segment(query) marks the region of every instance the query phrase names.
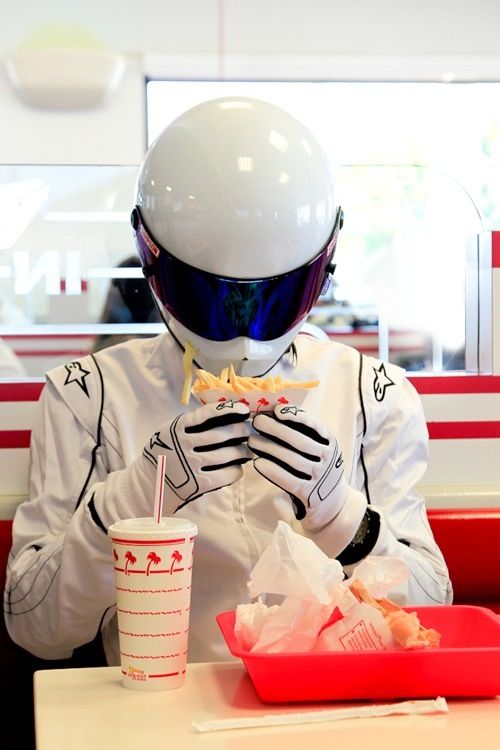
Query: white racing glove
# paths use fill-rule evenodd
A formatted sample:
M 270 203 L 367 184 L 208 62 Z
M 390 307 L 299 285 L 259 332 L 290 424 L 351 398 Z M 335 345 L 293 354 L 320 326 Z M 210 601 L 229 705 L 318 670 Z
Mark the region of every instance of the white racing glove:
M 163 511 L 164 515 L 171 515 L 188 503 L 205 494 L 236 482 L 242 475 L 241 465 L 253 458 L 246 445 L 250 428 L 248 407 L 239 402 L 227 401 L 202 406 L 192 411 L 181 414 L 155 432 L 145 446 L 141 455 L 126 469 L 108 477 L 110 491 L 104 501 L 96 496 L 96 510 L 101 524 L 106 528 L 113 522 L 122 518 L 148 516 L 153 514 L 158 456 L 165 453 L 165 487 Z
M 306 530 L 317 531 L 339 519 L 341 542 L 344 546 L 351 541 L 362 520 L 366 507 L 366 501 L 360 493 L 352 493 L 344 476 L 343 457 L 337 439 L 305 411 L 292 405 L 277 405 L 273 414 L 257 414 L 252 421 L 257 434 L 250 435 L 248 446 L 258 457 L 253 462 L 258 472 L 290 495 L 296 516 Z M 351 494 L 355 494 L 354 507 L 348 507 Z
M 249 423 L 245 424 L 249 417 L 249 408 L 240 402 L 226 401 L 218 403 L 205 405 L 176 417 L 159 431 L 153 434 L 149 442 L 144 448 L 142 466 L 149 476 L 150 486 L 154 486 L 157 466 L 157 459 L 160 454 L 166 454 L 165 482 L 170 489 L 171 507 L 166 512 L 174 512 L 187 503 L 206 493 L 234 483 L 242 476 L 241 465 L 251 459 L 246 443 L 249 435 Z

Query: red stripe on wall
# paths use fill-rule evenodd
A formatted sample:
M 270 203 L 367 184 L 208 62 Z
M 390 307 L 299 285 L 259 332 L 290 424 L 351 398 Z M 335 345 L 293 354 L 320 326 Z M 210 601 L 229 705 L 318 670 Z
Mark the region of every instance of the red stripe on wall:
M 36 341 L 50 339 L 58 340 L 71 339 L 83 339 L 91 341 L 95 338 L 95 334 L 79 333 L 61 334 L 63 333 L 45 334 L 35 332 L 35 333 L 2 334 L 2 338 L 10 341 L 32 339 Z
M 21 382 L 10 382 L 0 383 L 0 402 L 13 402 L 38 401 L 41 392 L 45 384 L 44 380 L 39 381 Z
M 0 430 L 0 449 L 11 448 L 29 448 L 31 432 L 28 430 Z
M 475 422 L 472 421 L 468 422 L 427 422 L 430 439 L 459 439 L 500 438 L 500 421 Z
M 500 376 L 486 375 L 472 375 L 460 375 L 452 376 L 440 375 L 434 376 L 416 375 L 409 377 L 409 379 L 421 395 L 443 394 L 478 393 L 500 393 Z
M 492 264 L 494 268 L 500 268 L 500 231 L 495 231 L 497 232 L 492 232 Z
M 68 358 L 85 356 L 89 354 L 89 350 L 77 349 L 21 349 L 15 348 L 14 351 L 17 356 L 21 358 L 26 357 L 54 357 L 63 356 Z

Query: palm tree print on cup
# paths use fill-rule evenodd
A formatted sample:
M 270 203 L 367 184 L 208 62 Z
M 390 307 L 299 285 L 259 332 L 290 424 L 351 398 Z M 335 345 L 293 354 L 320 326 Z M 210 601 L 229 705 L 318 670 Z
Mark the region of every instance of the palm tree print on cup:
M 132 566 L 137 562 L 137 558 L 134 556 L 132 552 L 128 551 L 125 554 L 125 560 L 126 560 L 124 572 L 125 572 L 125 576 L 129 574 L 129 565 Z
M 154 566 L 158 565 L 161 561 L 161 557 L 160 557 L 153 551 L 152 551 L 148 554 L 147 559 L 148 561 L 146 571 L 146 575 L 148 576 L 150 575 L 150 571 L 151 565 L 155 565 Z
M 174 574 L 173 573 L 174 566 L 176 562 L 181 562 L 182 558 L 182 554 L 179 551 L 175 550 L 172 554 L 171 556 L 172 560 L 170 570 L 170 574 Z
M 119 559 L 119 558 L 118 554 L 116 550 L 113 550 L 113 554 L 115 562 L 117 563 Z

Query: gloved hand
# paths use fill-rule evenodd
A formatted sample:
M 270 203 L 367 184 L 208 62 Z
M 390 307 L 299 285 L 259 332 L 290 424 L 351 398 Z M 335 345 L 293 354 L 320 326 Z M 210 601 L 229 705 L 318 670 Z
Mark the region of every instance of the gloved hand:
M 157 458 L 161 454 L 166 454 L 165 483 L 170 490 L 165 496 L 169 501 L 168 513 L 174 512 L 187 503 L 202 495 L 238 481 L 242 474 L 241 465 L 252 459 L 246 445 L 250 429 L 248 407 L 238 402 L 226 401 L 206 405 L 180 415 L 154 433 L 144 448 L 141 461 L 144 474 L 148 474 L 150 487 L 154 486 L 156 479 Z
M 254 460 L 255 468 L 259 473 L 290 494 L 296 517 L 308 530 L 319 530 L 336 518 L 347 501 L 349 488 L 344 477 L 342 452 L 335 437 L 305 411 L 297 407 L 289 405 L 277 405 L 273 414 L 257 414 L 252 421 L 257 434 L 250 435 L 247 446 L 259 457 Z
M 163 515 L 171 515 L 188 503 L 205 494 L 237 481 L 242 475 L 241 465 L 253 458 L 246 444 L 250 428 L 248 407 L 239 402 L 226 401 L 202 406 L 178 416 L 155 432 L 144 447 L 141 455 L 126 469 L 109 474 L 101 490 L 96 490 L 94 503 L 99 525 L 106 529 L 114 522 L 122 518 L 151 516 L 153 512 L 158 458 L 160 454 L 166 454 L 165 487 L 163 506 Z

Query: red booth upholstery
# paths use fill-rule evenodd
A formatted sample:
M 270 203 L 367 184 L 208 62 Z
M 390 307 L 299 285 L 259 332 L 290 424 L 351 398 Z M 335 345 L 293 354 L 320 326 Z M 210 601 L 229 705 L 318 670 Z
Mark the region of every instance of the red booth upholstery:
M 454 603 L 485 606 L 500 613 L 500 508 L 476 508 L 472 509 L 432 509 L 427 512 L 435 538 L 445 557 L 454 589 Z

